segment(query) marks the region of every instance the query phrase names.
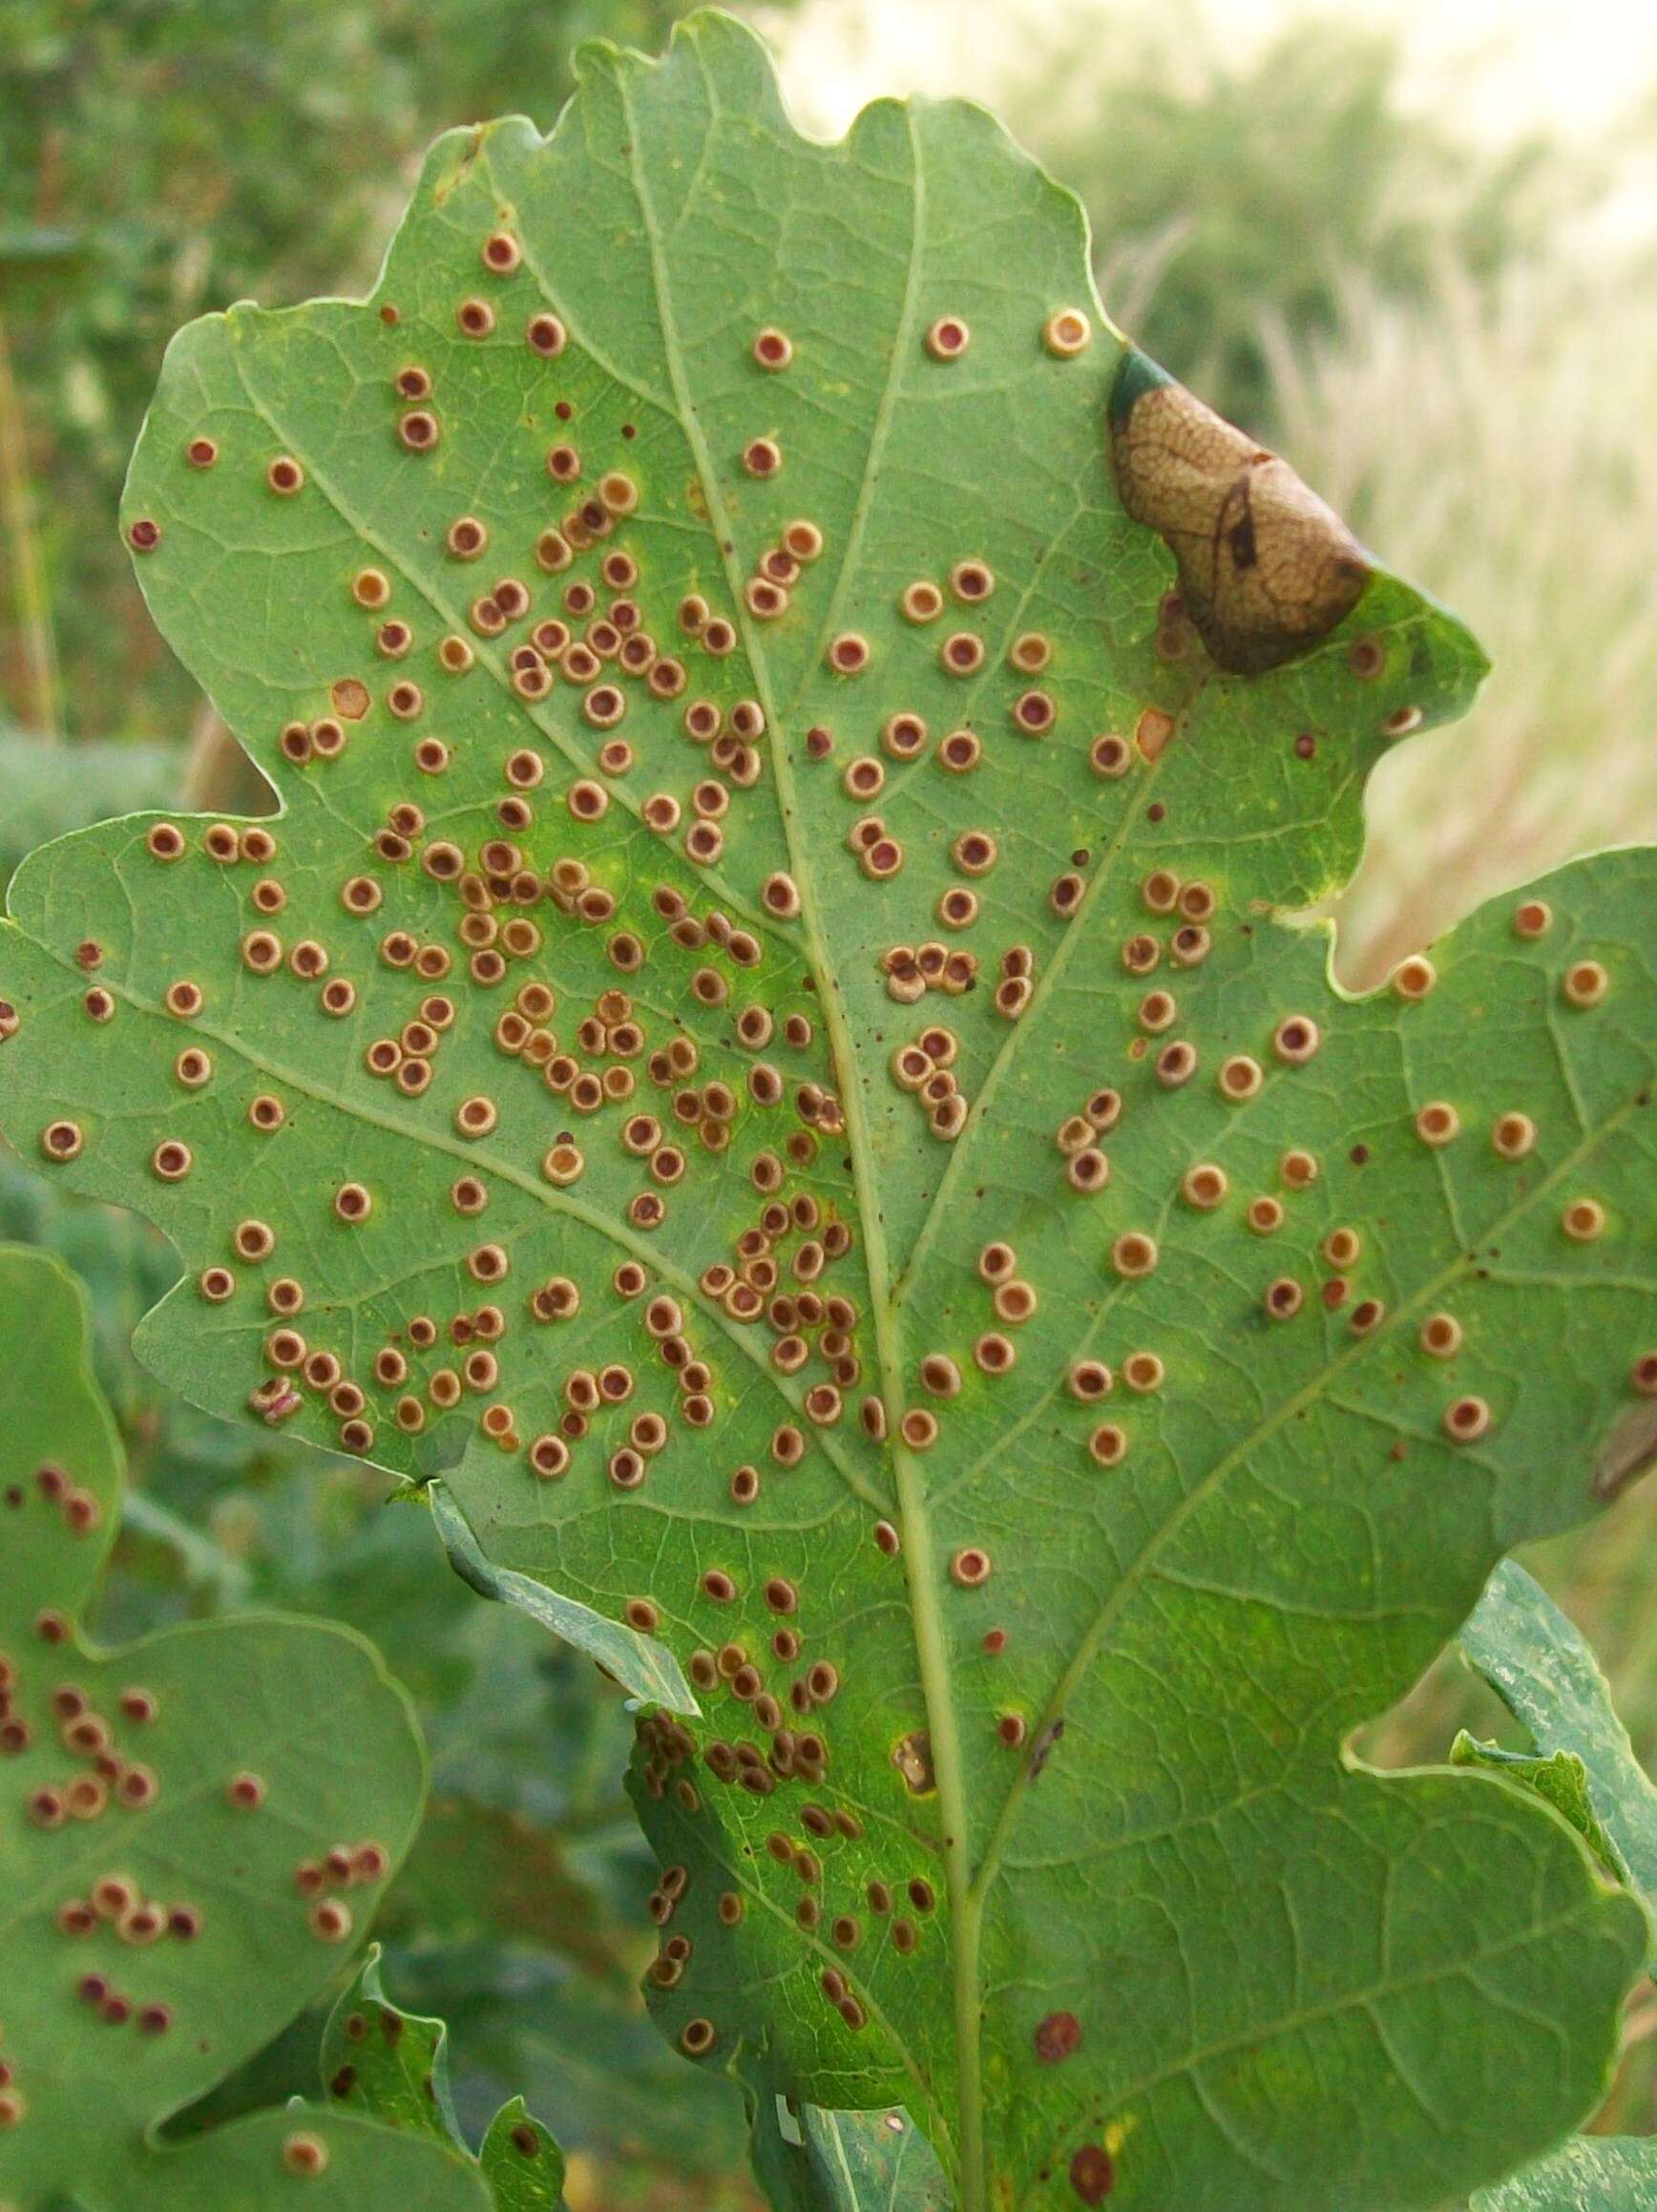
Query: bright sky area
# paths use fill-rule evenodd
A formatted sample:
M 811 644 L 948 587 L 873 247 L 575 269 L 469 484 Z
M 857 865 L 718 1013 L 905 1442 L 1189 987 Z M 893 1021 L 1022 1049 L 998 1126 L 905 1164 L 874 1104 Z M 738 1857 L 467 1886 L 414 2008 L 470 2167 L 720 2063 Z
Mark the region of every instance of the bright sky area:
M 1482 126 L 1498 137 L 1542 123 L 1566 134 L 1594 134 L 1625 114 L 1633 98 L 1657 87 L 1657 9 L 1647 0 L 1328 0 L 1321 12 L 1396 25 L 1403 32 L 1414 87 L 1429 101 L 1453 90 Z M 800 8 L 780 12 L 773 26 L 794 111 L 809 126 L 838 135 L 856 109 L 876 93 L 921 91 L 986 95 L 1032 40 L 1077 23 L 1106 25 L 1149 9 L 1165 20 L 1167 0 L 804 0 Z M 1304 0 L 1194 0 L 1199 11 L 1227 36 L 1253 42 L 1314 9 Z

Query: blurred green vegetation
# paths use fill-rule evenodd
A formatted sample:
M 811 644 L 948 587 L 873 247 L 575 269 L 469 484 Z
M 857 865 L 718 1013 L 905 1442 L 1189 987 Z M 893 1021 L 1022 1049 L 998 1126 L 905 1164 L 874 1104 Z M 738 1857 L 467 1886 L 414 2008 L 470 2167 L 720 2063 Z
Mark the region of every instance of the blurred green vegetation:
M 1089 205 L 1105 301 L 1144 346 L 1226 411 L 1284 447 L 1383 554 L 1458 606 L 1496 649 L 1497 676 L 1468 723 L 1400 748 L 1376 779 L 1364 873 L 1340 911 L 1343 969 L 1365 980 L 1487 894 L 1593 844 L 1657 832 L 1657 606 L 1645 582 L 1657 527 L 1657 319 L 1649 263 L 1595 243 L 1584 221 L 1608 187 L 1614 148 L 1584 158 L 1539 139 L 1492 150 L 1408 105 L 1398 45 L 1338 16 L 1238 53 L 1203 34 L 1193 11 L 1103 5 L 1095 35 L 1053 41 L 1033 6 L 1026 60 L 998 101 L 1015 130 Z M 514 110 L 549 125 L 569 88 L 572 49 L 590 32 L 654 47 L 680 10 L 669 0 L 0 0 L 0 882 L 29 846 L 88 820 L 190 792 L 231 805 L 211 717 L 146 619 L 114 524 L 119 484 L 168 337 L 190 316 L 247 295 L 273 304 L 368 283 L 424 144 L 447 126 Z M 346 1617 L 378 1640 L 417 1698 L 435 1759 L 432 1822 L 386 1914 L 388 1970 L 404 2002 L 451 2019 L 458 2098 L 470 2121 L 519 2089 L 572 2149 L 572 2211 L 749 2206 L 739 2102 L 670 2053 L 646 2023 L 634 1986 L 650 1948 L 647 1860 L 619 1787 L 629 1723 L 612 1688 L 519 1616 L 482 1604 L 449 1572 L 420 1508 L 388 1501 L 388 1479 L 210 1421 L 160 1394 L 131 1359 L 129 1330 L 177 1274 L 168 1249 L 129 1218 L 56 1197 L 25 1166 L 0 1157 L 0 1232 L 59 1249 L 93 1285 L 102 1369 L 133 1452 L 134 1485 L 103 1623 L 111 1635 L 253 1602 Z M 1650 1593 L 1657 1499 L 1635 1491 L 1597 1527 L 1530 1562 L 1600 1647 L 1640 1751 L 1657 1752 L 1657 1636 Z M 1458 1724 L 1492 1731 L 1490 1704 L 1451 1659 L 1373 1738 L 1380 1759 L 1441 1758 Z M 320 2021 L 304 2020 L 214 2101 L 220 2113 L 310 2085 Z M 1657 2125 L 1657 2005 L 1636 2015 L 1608 2117 L 1625 2130 Z

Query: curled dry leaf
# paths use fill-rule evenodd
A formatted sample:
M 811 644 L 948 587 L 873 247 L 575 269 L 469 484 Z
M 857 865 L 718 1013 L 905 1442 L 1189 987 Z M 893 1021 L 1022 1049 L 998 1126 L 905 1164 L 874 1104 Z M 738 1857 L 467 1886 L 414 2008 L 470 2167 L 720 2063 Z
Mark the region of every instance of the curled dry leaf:
M 1305 485 L 1286 461 L 1234 428 L 1143 355 L 1125 352 L 1110 399 L 1110 441 L 1119 490 L 1127 513 L 1162 535 L 1176 559 L 1181 596 L 1206 646 L 1221 668 L 1241 672 L 1264 671 L 1305 652 L 1353 611 L 1370 578 L 1369 561 L 1343 521 Z

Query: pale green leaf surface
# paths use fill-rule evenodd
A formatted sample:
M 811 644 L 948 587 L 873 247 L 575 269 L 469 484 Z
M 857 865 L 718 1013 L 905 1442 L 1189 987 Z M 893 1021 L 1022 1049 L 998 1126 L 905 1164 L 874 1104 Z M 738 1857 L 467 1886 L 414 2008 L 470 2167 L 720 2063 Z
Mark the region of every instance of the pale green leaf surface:
M 305 2108 L 267 2114 L 172 2150 L 155 2145 L 152 2132 L 264 2043 L 332 1978 L 340 1958 L 337 1937 L 365 1921 L 415 1830 L 425 1783 L 423 1754 L 407 1702 L 363 1640 L 345 1631 L 258 1615 L 178 1630 L 120 1648 L 98 1649 L 77 1625 L 98 1579 L 118 1510 L 122 1473 L 114 1427 L 89 1368 L 89 1319 L 80 1289 L 51 1257 L 0 1247 L 0 1373 L 6 1377 L 0 1456 L 5 1572 L 0 1578 L 0 1883 L 6 1901 L 0 1942 L 0 2201 L 28 2212 L 71 2201 L 85 2212 L 256 2212 L 293 2201 L 286 2149 L 296 2136 L 313 2138 L 325 2161 L 305 2201 L 323 2212 L 482 2211 L 477 2188 L 445 2153 L 411 2156 Z M 373 1841 L 385 1856 L 380 1873 L 326 1891 L 352 1918 L 325 1941 L 294 1879 L 299 1864 Z M 243 1809 L 230 1796 L 239 1778 L 256 1779 L 260 1801 Z
M 764 2046 L 801 2102 L 912 2112 L 970 2211 L 1088 2201 L 1183 2212 L 1429 2204 L 1547 2148 L 1597 2099 L 1645 1924 L 1556 1814 L 1486 1773 L 1374 1776 L 1340 1757 L 1349 1731 L 1397 1697 L 1464 1618 L 1503 1549 L 1577 1519 L 1640 1463 L 1635 1365 L 1652 1347 L 1652 859 L 1612 853 L 1549 880 L 1547 928 L 1522 936 L 1507 901 L 1439 946 L 1426 996 L 1340 997 L 1323 934 L 1280 925 L 1355 862 L 1364 774 L 1399 733 L 1458 711 L 1483 664 L 1457 623 L 1378 570 L 1338 625 L 1246 681 L 1216 669 L 1166 597 L 1169 552 L 1118 499 L 1104 447 L 1124 349 L 1090 301 L 1080 213 L 975 109 L 878 103 L 836 147 L 800 139 L 747 33 L 703 16 L 657 65 L 598 48 L 553 137 L 513 121 L 438 142 L 372 301 L 206 319 L 173 345 L 124 507 L 156 618 L 283 795 L 271 856 L 220 863 L 203 824 L 164 862 L 136 818 L 59 845 L 20 870 L 0 959 L 6 1127 L 25 1146 L 66 1118 L 84 1140 L 65 1179 L 158 1218 L 191 1270 L 140 1336 L 160 1376 L 222 1412 L 284 1375 L 283 1425 L 446 1485 L 485 1559 L 667 1649 L 703 1714 L 645 1718 L 639 1775 L 663 1862 L 697 1871 L 663 1906 L 662 2024 L 714 2066 Z M 598 759 L 608 703 L 570 656 L 512 681 L 543 621 L 588 621 L 572 581 L 617 600 L 686 680 L 670 701 L 607 664 L 632 761 Z M 1056 1138 L 1105 1085 L 1121 1094 L 1105 1188 L 1073 1189 Z M 951 1143 L 890 1065 L 925 1030 L 966 1109 Z M 777 611 L 754 614 L 749 584 L 795 520 L 824 534 Z M 305 1370 L 276 1369 L 269 1290 L 297 1281 Z M 977 964 L 915 1001 L 903 952 L 936 940 Z M 345 706 L 343 750 L 288 763 L 281 733 Z M 407 452 L 396 378 L 429 376 L 436 445 Z M 563 571 L 535 552 L 576 505 L 602 534 Z M 876 1441 L 864 1407 L 933 1414 L 936 1443 Z M 1063 308 L 1093 316 L 1090 344 L 1059 359 L 1042 329 Z M 115 1019 L 89 1021 L 76 947 L 92 942 Z M 862 869 L 848 833 L 874 812 L 897 849 Z M 1080 1402 L 1066 1379 L 1096 1358 L 1115 1379 L 1106 1402 Z M 402 1089 L 364 1061 L 376 1039 L 420 1063 Z M 692 593 L 733 628 L 728 655 L 680 612 Z M 926 334 L 953 315 L 972 333 L 959 360 L 933 359 Z M 455 1008 L 434 1042 L 408 1028 L 433 991 Z M 696 701 L 724 722 L 717 751 L 682 733 Z M 997 1242 L 1016 1254 L 999 1307 L 979 1260 Z M 529 602 L 499 634 L 485 606 L 503 580 Z M 1444 1102 L 1461 1133 L 1429 1146 L 1415 1117 Z M 561 1278 L 579 1310 L 542 1320 L 532 1296 Z M 1462 1332 L 1450 1361 L 1418 1340 L 1439 1312 Z M 867 639 L 866 673 L 834 673 L 830 642 Z M 241 946 L 268 926 L 283 961 L 257 975 Z M 977 638 L 982 667 L 952 675 L 941 641 Z M 1491 1143 L 1506 1113 L 1536 1125 L 1515 1158 Z M 1197 1165 L 1224 1172 L 1214 1208 L 1183 1195 Z M 552 311 L 569 342 L 549 360 L 525 336 Z M 754 361 L 764 327 L 792 341 L 784 373 Z M 1234 1101 L 1216 1079 L 1242 1053 L 1262 1071 Z M 178 1182 L 152 1171 L 162 1140 L 192 1148 Z M 490 533 L 478 561 L 447 550 L 464 519 Z M 1590 960 L 1606 988 L 1572 1004 L 1564 978 Z M 913 582 L 938 591 L 935 622 L 899 611 Z M 242 1223 L 275 1232 L 268 1259 L 238 1256 Z M 1023 735 L 1017 702 L 1050 702 L 1049 734 Z M 686 849 L 699 795 L 723 849 Z M 867 757 L 885 788 L 855 799 L 842 779 Z M 574 1182 L 542 1168 L 566 1137 L 582 1154 Z M 214 1063 L 197 1090 L 174 1073 L 187 1045 Z M 300 944 L 325 948 L 327 983 L 290 965 Z
M 1527 1731 L 1541 1757 L 1530 1759 L 1473 1744 L 1475 1758 L 1510 1760 L 1512 1771 L 1548 1796 L 1597 1850 L 1633 1882 L 1649 1906 L 1657 1899 L 1657 1795 L 1612 1704 L 1610 1688 L 1586 1639 L 1537 1581 L 1514 1561 L 1498 1568 L 1459 1638 L 1464 1655 Z M 1475 2212 L 1641 2212 L 1657 2203 L 1657 2154 L 1649 2143 L 1582 2138 L 1475 2201 Z
M 1546 1756 L 1509 1751 L 1495 1743 L 1481 1741 L 1461 1730 L 1452 1743 L 1450 1757 L 1452 1765 L 1484 1767 L 1533 1789 L 1549 1803 L 1579 1832 L 1614 1880 L 1625 1880 L 1626 1869 L 1611 1839 L 1596 1813 L 1584 1761 L 1572 1752 L 1559 1751 Z
M 199 2145 L 168 2155 L 165 2165 L 148 2180 L 149 2193 L 120 2198 L 120 2212 L 491 2212 L 492 2201 L 478 2174 L 459 2155 L 423 2138 L 410 2137 L 369 2121 L 296 2103 L 283 2110 L 262 2112 L 216 2130 Z M 288 2164 L 297 2140 L 322 2145 L 327 2162 L 321 2173 L 297 2177 Z
M 378 1945 L 369 1947 L 350 1986 L 339 1995 L 325 2030 L 321 2059 L 324 2084 L 330 2098 L 340 2105 L 395 2128 L 450 2142 L 458 2136 L 447 2077 L 446 2029 L 443 2020 L 413 2015 L 391 2004 L 384 1991 Z
M 1657 2202 L 1657 2145 L 1644 2138 L 1575 2138 L 1554 2154 L 1512 2179 L 1474 2196 L 1472 2212 L 1649 2212 Z
M 1532 1576 L 1513 1561 L 1499 1567 L 1458 1639 L 1469 1664 L 1489 1683 L 1542 1753 L 1567 1752 L 1580 1759 L 1587 1773 L 1590 1800 L 1634 1885 L 1657 1906 L 1657 1790 L 1646 1774 L 1611 1701 L 1610 1689 L 1585 1638 Z
M 765 2053 L 745 2054 L 741 2068 L 749 2113 L 752 2166 L 772 2212 L 950 2212 L 954 2200 L 946 2177 L 923 2134 L 901 2109 L 833 2112 L 811 2104 L 798 2105 L 777 2090 Z
M 818 2203 L 838 2212 L 948 2212 L 954 2200 L 934 2153 L 913 2122 L 900 2110 L 867 2112 L 832 2112 L 808 2104 L 801 2112 L 805 2150 L 810 2159 Z

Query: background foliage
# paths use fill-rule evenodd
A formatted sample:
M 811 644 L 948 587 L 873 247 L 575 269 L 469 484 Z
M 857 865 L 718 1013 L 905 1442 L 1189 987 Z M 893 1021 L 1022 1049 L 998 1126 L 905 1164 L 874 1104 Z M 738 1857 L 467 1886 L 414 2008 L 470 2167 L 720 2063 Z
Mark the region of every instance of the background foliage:
M 1645 584 L 1657 514 L 1657 341 L 1647 263 L 1593 220 L 1617 174 L 1614 143 L 1586 155 L 1542 140 L 1494 148 L 1406 101 L 1398 46 L 1335 17 L 1261 51 L 1152 27 L 1151 11 L 1121 7 L 1106 36 L 1038 47 L 997 95 L 1018 135 L 1080 190 L 1094 221 L 1103 292 L 1125 327 L 1214 403 L 1278 443 L 1390 560 L 1449 599 L 1491 649 L 1497 671 L 1470 721 L 1396 754 L 1376 776 L 1367 862 L 1342 906 L 1346 972 L 1372 975 L 1494 891 L 1589 846 L 1657 830 L 1657 605 Z M 571 48 L 591 31 L 655 47 L 677 11 L 670 0 L 0 0 L 0 874 L 39 838 L 126 806 L 211 791 L 225 764 L 199 695 L 146 621 L 114 526 L 117 490 L 169 335 L 186 318 L 246 295 L 274 304 L 367 284 L 420 149 L 445 125 L 516 110 L 548 124 L 568 90 Z M 662 2047 L 636 2004 L 649 1864 L 619 1786 L 628 1731 L 614 1695 L 517 1616 L 480 1605 L 436 1560 L 423 1517 L 386 1506 L 383 1481 L 228 1430 L 165 1399 L 130 1359 L 127 1332 L 175 1273 L 167 1251 L 130 1219 L 49 1196 L 29 1168 L 0 1159 L 0 1232 L 61 1250 L 93 1283 L 103 1370 L 132 1452 L 134 1491 L 100 1624 L 106 1636 L 261 1602 L 350 1620 L 375 1638 L 418 1699 L 435 1757 L 434 1817 L 387 1911 L 388 1976 L 410 2007 L 448 2015 L 467 2124 L 519 2088 L 570 2148 L 572 2206 L 745 2202 L 740 2108 Z M 1637 1491 L 1591 1531 L 1530 1560 L 1605 1660 L 1638 1752 L 1657 1746 L 1657 1649 L 1649 1567 L 1654 1505 Z M 1500 1708 L 1452 1659 L 1372 1736 L 1374 1757 L 1442 1756 L 1457 1725 L 1521 1742 Z M 1607 2130 L 1657 2127 L 1657 1991 L 1636 2003 Z M 310 2083 L 320 2021 L 311 2017 L 214 2101 L 220 2114 Z M 1437 797 L 1454 747 L 1461 808 Z

